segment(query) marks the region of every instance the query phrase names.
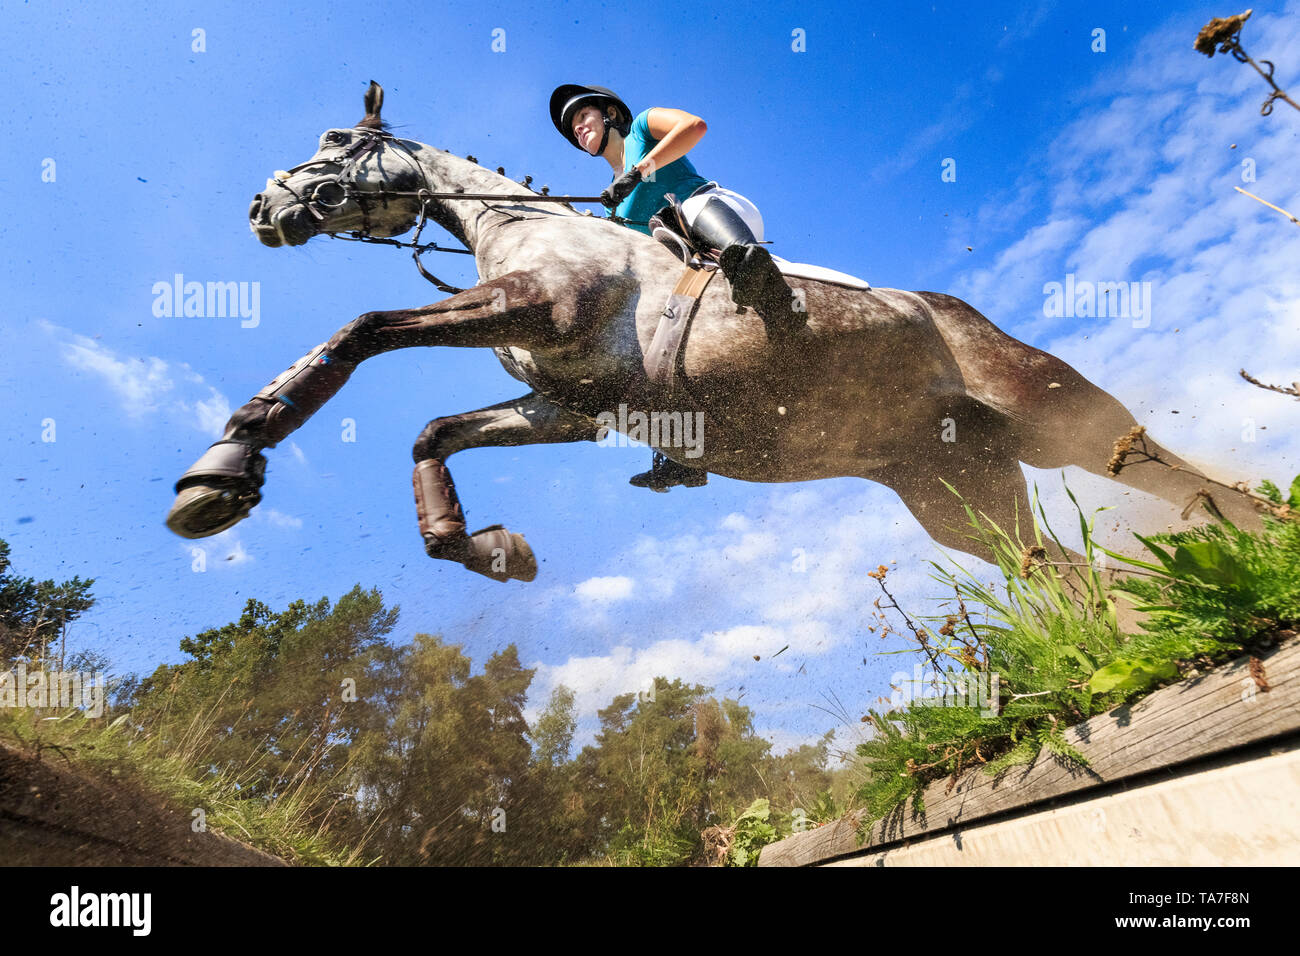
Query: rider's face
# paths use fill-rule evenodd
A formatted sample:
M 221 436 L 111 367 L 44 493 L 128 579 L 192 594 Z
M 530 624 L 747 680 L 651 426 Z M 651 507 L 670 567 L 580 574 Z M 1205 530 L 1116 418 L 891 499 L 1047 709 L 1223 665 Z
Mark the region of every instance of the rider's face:
M 591 155 L 597 155 L 604 133 L 603 116 L 602 111 L 595 106 L 584 106 L 573 116 L 572 127 L 576 139 L 581 147 Z

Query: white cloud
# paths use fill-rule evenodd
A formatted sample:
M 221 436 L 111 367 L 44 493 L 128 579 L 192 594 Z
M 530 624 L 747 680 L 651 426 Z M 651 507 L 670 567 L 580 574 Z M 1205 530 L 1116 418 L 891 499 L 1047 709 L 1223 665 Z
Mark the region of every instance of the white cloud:
M 303 525 L 302 519 L 286 514 L 272 508 L 266 508 L 264 509 L 259 509 L 259 513 L 268 521 L 275 526 L 285 528 L 300 529 Z
M 614 647 L 605 655 L 573 657 L 559 665 L 538 664 L 533 695 L 538 700 L 545 700 L 556 685 L 563 684 L 575 692 L 575 714 L 585 717 L 604 707 L 617 695 L 646 690 L 655 678 L 713 685 L 726 676 L 733 666 L 743 660 L 751 660 L 756 648 L 780 649 L 781 634 L 776 629 L 741 626 L 724 632 L 715 632 L 696 639 L 672 638 L 657 641 L 644 648 L 635 649 L 625 645 Z
M 1300 256 L 1300 230 L 1232 189 L 1237 184 L 1290 209 L 1300 204 L 1300 183 L 1293 174 L 1295 119 L 1280 112 L 1261 118 L 1258 107 L 1267 90 L 1247 67 L 1187 54 L 1186 24 L 1180 22 L 1147 37 L 1129 67 L 1108 71 L 1080 97 L 1084 109 L 1053 138 L 1040 163 L 1013 188 L 1017 195 L 1036 194 L 1046 211 L 986 269 L 971 272 L 954 288 L 1008 332 L 1063 359 L 1123 403 L 1159 442 L 1221 480 L 1246 478 L 1288 481 L 1300 454 L 1300 409 L 1285 400 L 1252 387 L 1238 378 L 1238 368 L 1274 383 L 1290 383 L 1300 348 L 1300 282 L 1292 268 Z M 1045 318 L 1043 284 L 1064 281 L 1067 272 L 1084 281 L 1150 281 L 1152 308 L 1149 328 L 1135 328 L 1130 318 Z M 1300 21 L 1294 17 L 1256 16 L 1251 23 L 1256 57 L 1300 46 Z M 1117 484 L 1073 473 L 1070 487 L 1088 487 L 1110 503 L 1124 494 Z M 1133 491 L 1142 511 L 1166 514 L 1169 506 Z M 1251 443 L 1241 438 L 1248 420 L 1268 425 Z M 1254 160 L 1259 182 L 1242 183 L 1243 159 Z M 983 221 L 997 210 L 992 201 L 975 218 Z M 1051 495 L 1061 482 L 1053 472 Z
M 184 363 L 171 363 L 154 356 L 138 357 L 124 356 L 99 341 L 43 320 L 39 325 L 59 343 L 61 357 L 70 367 L 88 372 L 102 380 L 117 397 L 128 417 L 136 419 L 177 410 L 188 417 L 191 426 L 215 438 L 221 434 L 230 415 L 230 404 L 227 398 Z
M 1040 264 L 1046 256 L 1070 246 L 1085 227 L 1085 221 L 1076 217 L 1060 217 L 1031 228 L 1023 236 L 999 253 L 991 269 L 967 273 L 956 293 L 989 315 L 1008 314 L 1023 314 L 1025 301 L 1040 304 L 1043 300 L 1043 285 L 1049 281 L 1059 281 L 1055 273 L 1046 277 Z
M 201 568 L 204 574 L 243 564 L 254 560 L 240 539 L 238 529 L 232 528 L 207 538 L 187 541 L 178 545 L 197 572 Z
M 770 558 L 775 552 L 777 545 L 777 539 L 775 535 L 764 532 L 744 534 L 739 542 L 726 548 L 723 552 L 723 560 L 744 564 L 751 564 L 761 559 Z
M 611 576 L 609 577 L 594 577 L 581 582 L 575 588 L 575 592 L 578 597 L 586 601 L 599 602 L 608 602 L 624 600 L 632 596 L 635 581 L 629 577 L 623 576 Z
M 572 624 L 613 644 L 603 653 L 578 655 L 558 664 L 540 664 L 530 697 L 542 702 L 560 682 L 576 692 L 575 713 L 589 727 L 591 716 L 617 695 L 643 690 L 654 676 L 707 685 L 730 697 L 743 692 L 746 703 L 766 714 L 786 704 L 788 691 L 763 682 L 790 679 L 811 659 L 824 658 L 864 636 L 867 611 L 877 591 L 865 572 L 899 557 L 936 554 L 933 544 L 892 494 L 878 486 L 847 480 L 839 486 L 783 486 L 742 513 L 728 514 L 713 526 L 664 537 L 640 536 L 612 564 L 637 569 L 635 581 L 626 575 L 590 579 L 578 587 L 591 595 L 622 594 L 626 621 L 621 634 L 604 607 L 595 615 L 587 603 L 569 610 Z M 903 600 L 920 600 L 916 588 L 926 589 L 924 573 L 894 588 Z M 656 639 L 639 646 L 627 634 L 644 633 L 647 620 Z M 882 523 L 882 502 L 893 497 L 893 521 Z
M 157 357 L 126 359 L 120 358 L 100 343 L 84 336 L 72 334 L 71 339 L 63 345 L 63 358 L 73 367 L 98 375 L 116 393 L 129 416 L 138 417 L 157 410 L 166 395 L 174 389 L 174 382 L 168 374 L 168 364 Z
M 749 519 L 745 515 L 735 512 L 727 514 L 719 523 L 719 527 L 723 530 L 736 531 L 745 531 L 749 529 L 750 525 Z
M 222 559 L 223 562 L 233 565 L 241 564 L 253 560 L 252 556 L 248 553 L 241 541 L 236 539 L 231 544 L 227 553 Z
M 209 398 L 194 403 L 198 427 L 203 431 L 216 437 L 222 434 L 231 415 L 231 410 L 229 400 L 214 388 L 209 386 Z
M 740 658 L 768 648 L 772 654 L 779 649 L 782 632 L 773 626 L 741 625 L 722 631 L 717 631 L 706 634 L 702 643 L 716 654 L 730 658 Z

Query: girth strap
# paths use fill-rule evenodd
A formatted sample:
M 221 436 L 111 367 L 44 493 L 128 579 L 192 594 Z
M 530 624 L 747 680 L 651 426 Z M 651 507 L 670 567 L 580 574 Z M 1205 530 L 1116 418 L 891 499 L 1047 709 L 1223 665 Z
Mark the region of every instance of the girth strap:
M 677 356 L 687 328 L 693 316 L 697 304 L 715 271 L 688 266 L 673 288 L 659 322 L 650 346 L 644 356 L 644 367 L 650 381 L 656 384 L 671 385 L 674 379 Z

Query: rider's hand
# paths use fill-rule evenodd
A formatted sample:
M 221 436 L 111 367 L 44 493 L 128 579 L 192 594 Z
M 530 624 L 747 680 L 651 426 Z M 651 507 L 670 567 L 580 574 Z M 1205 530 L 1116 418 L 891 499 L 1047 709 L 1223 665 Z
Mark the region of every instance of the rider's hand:
M 642 174 L 634 167 L 622 175 L 611 183 L 602 193 L 600 197 L 601 203 L 610 209 L 614 209 L 629 195 L 642 180 Z

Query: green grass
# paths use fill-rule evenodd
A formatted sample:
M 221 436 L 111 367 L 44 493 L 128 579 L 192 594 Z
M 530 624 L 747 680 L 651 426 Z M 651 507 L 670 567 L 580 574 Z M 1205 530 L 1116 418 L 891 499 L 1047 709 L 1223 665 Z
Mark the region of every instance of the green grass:
M 0 711 L 0 738 L 48 761 L 60 755 L 95 777 L 107 780 L 125 779 L 189 815 L 202 808 L 207 829 L 234 838 L 297 865 L 351 866 L 364 864 L 362 848 L 344 849 L 331 844 L 326 824 L 311 825 L 305 794 L 306 776 L 299 784 L 267 800 L 242 795 L 256 771 L 255 762 L 240 768 L 217 769 L 205 764 L 203 740 L 211 729 L 193 721 L 177 744 L 164 747 L 157 737 L 132 726 L 129 715 L 93 719 L 76 710 L 59 712 L 48 710 Z
M 1264 530 L 1250 533 L 1223 521 L 1186 531 L 1138 537 L 1155 560 L 1128 559 L 1097 544 L 1093 535 L 1097 511 L 1089 519 L 1066 487 L 1078 515 L 1086 565 L 1047 561 L 1050 545 L 1065 550 L 1047 522 L 1035 488 L 1033 541 L 1020 540 L 963 502 L 973 538 L 990 547 L 1003 580 L 1001 586 L 986 584 L 953 561 L 951 570 L 931 561 L 935 579 L 955 595 L 948 613 L 920 619 L 943 624 L 936 628 L 922 627 L 902 610 L 909 641 L 940 680 L 987 680 L 997 674 L 1000 707 L 928 706 L 911 699 L 885 712 L 870 710 L 867 719 L 876 735 L 857 748 L 865 778 L 855 797 L 865 809 L 860 832 L 865 836 L 871 824 L 911 803 L 914 813 L 924 813 L 922 794 L 928 784 L 977 766 L 990 775 L 1035 760 L 1044 749 L 1066 763 L 1088 763 L 1065 739 L 1063 730 L 1177 679 L 1195 665 L 1209 666 L 1248 650 L 1277 630 L 1300 622 L 1300 525 L 1287 512 L 1300 506 L 1300 477 L 1286 502 L 1270 482 L 1258 489 L 1277 508 L 1263 516 Z M 1139 634 L 1122 633 L 1117 624 L 1117 599 L 1127 599 L 1148 616 Z M 1096 566 L 1103 554 L 1133 570 L 1108 585 Z M 884 591 L 888 568 L 871 573 Z

